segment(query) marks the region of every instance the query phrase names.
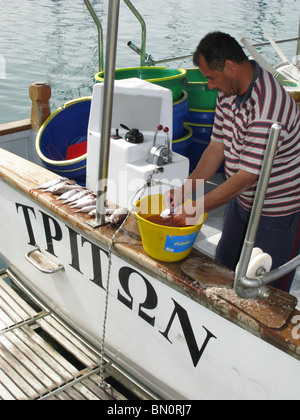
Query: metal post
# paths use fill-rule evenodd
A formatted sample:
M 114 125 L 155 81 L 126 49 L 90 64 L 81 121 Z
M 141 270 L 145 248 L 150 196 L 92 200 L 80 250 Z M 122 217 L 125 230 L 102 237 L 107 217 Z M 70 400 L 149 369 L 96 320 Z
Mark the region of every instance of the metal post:
M 98 174 L 97 198 L 96 225 L 101 225 L 105 224 L 105 207 L 107 188 L 109 161 L 112 118 L 114 87 L 116 60 L 116 55 L 120 4 L 120 0 L 109 0 L 107 32 L 106 60 L 105 67 L 103 93 L 103 99 L 100 119 L 102 117 L 100 147 L 100 158 Z
M 130 0 L 124 0 L 125 3 L 136 17 L 139 21 L 141 25 L 142 31 L 142 38 L 141 53 L 140 51 L 141 57 L 141 66 L 145 66 L 146 58 L 146 26 L 145 22 L 143 18 L 137 10 L 133 5 Z
M 298 36 L 299 38 L 297 44 L 296 55 L 298 58 L 298 62 L 300 61 L 300 57 L 299 59 L 300 53 L 300 18 L 299 21 L 299 25 Z
M 265 288 L 261 290 L 256 286 L 260 283 L 256 280 L 253 281 L 255 288 L 246 290 L 242 280 L 247 280 L 246 277 L 251 256 L 254 245 L 258 227 L 260 220 L 266 193 L 268 186 L 274 160 L 277 149 L 281 131 L 281 126 L 277 123 L 272 126 L 270 133 L 263 163 L 251 214 L 243 248 L 241 253 L 239 267 L 236 274 L 235 281 L 235 290 L 238 296 L 242 298 L 249 298 L 257 296 L 261 296 L 266 289 Z
M 99 59 L 98 57 L 99 63 L 99 72 L 103 71 L 104 64 L 103 55 L 103 32 L 101 23 L 98 18 L 89 0 L 84 0 L 85 3 L 97 27 L 98 33 L 98 53 Z

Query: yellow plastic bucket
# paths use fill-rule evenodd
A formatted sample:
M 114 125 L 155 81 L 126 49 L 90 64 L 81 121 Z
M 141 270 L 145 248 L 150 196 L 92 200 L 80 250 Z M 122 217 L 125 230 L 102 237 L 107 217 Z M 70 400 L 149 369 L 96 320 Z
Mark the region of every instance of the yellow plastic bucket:
M 166 207 L 164 203 L 163 195 L 159 194 L 153 194 L 145 197 L 136 203 L 136 209 L 135 214 L 141 236 L 144 249 L 150 257 L 163 262 L 176 262 L 182 260 L 187 257 L 190 253 L 200 230 L 207 217 L 207 214 L 203 214 L 199 219 L 197 225 L 186 227 L 167 227 L 155 224 L 146 219 L 150 217 L 150 216 L 160 214 Z

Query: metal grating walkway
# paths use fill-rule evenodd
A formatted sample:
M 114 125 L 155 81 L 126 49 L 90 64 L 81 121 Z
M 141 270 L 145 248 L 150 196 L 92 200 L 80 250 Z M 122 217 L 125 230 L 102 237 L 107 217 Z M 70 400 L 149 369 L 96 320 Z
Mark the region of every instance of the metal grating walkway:
M 106 362 L 105 369 L 105 380 L 110 386 L 108 390 L 104 390 L 99 387 L 100 357 L 99 353 L 61 321 L 41 303 L 31 296 L 24 292 L 23 288 L 11 272 L 2 271 L 0 277 L 0 400 L 115 400 L 138 399 L 154 399 L 152 395 L 110 362 Z

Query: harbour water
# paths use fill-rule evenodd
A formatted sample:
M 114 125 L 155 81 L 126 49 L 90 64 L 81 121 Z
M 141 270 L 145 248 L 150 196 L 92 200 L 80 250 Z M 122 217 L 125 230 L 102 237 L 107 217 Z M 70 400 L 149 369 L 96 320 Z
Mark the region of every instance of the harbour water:
M 68 100 L 91 94 L 95 74 L 98 70 L 97 29 L 82 0 L 0 0 L 0 123 L 21 119 L 28 118 L 31 104 L 28 95 L 28 86 L 35 81 L 44 81 L 50 83 L 52 87 L 51 107 L 53 111 Z M 200 40 L 209 31 L 220 30 L 229 33 L 239 39 L 244 36 L 254 43 L 265 41 L 263 32 L 265 28 L 276 40 L 297 37 L 300 12 L 300 0 L 179 0 L 175 2 L 171 0 L 131 0 L 147 23 L 147 42 L 146 51 L 156 59 L 192 54 Z M 139 57 L 127 47 L 127 42 L 131 41 L 139 47 L 141 38 L 140 24 L 125 4 L 121 2 L 117 67 L 139 67 Z M 107 8 L 108 0 L 93 0 L 91 2 L 106 32 Z M 262 50 L 265 57 L 273 64 L 280 61 L 270 46 Z M 290 60 L 295 55 L 296 43 L 290 43 L 282 47 Z M 190 60 L 166 64 L 169 67 L 193 67 Z

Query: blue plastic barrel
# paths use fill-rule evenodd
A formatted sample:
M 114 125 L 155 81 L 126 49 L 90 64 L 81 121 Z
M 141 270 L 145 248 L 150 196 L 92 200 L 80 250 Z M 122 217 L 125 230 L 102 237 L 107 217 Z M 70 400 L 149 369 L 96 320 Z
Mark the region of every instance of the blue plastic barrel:
M 212 135 L 213 125 L 209 124 L 202 124 L 186 122 L 185 124 L 192 129 L 193 133 L 193 140 L 189 150 L 190 162 L 190 171 L 192 172 L 196 167 L 204 151 L 208 145 L 210 141 L 211 135 Z
M 193 138 L 193 140 L 190 146 L 189 152 L 190 160 L 190 173 L 193 172 L 200 160 L 203 154 L 209 143 L 210 142 L 203 141 Z
M 184 124 L 185 119 L 187 114 L 189 110 L 188 96 L 186 91 L 182 91 L 182 95 L 180 99 L 177 101 L 173 103 L 173 139 L 175 140 L 181 138 L 183 134 Z
M 190 146 L 189 152 L 190 166 L 190 173 L 195 169 L 203 154 L 210 142 L 212 132 L 212 128 L 202 126 L 198 124 L 192 125 L 187 125 L 193 128 L 193 140 Z M 217 172 L 224 172 L 224 162 L 220 167 Z
M 207 142 L 210 142 L 210 140 L 212 133 L 213 129 L 213 125 L 209 124 L 202 124 L 190 123 L 186 122 L 187 125 L 192 128 L 193 132 L 193 138 L 199 140 Z
M 76 144 L 87 142 L 87 135 L 91 101 L 91 97 L 84 97 L 67 102 L 63 107 L 55 111 L 44 123 L 41 127 L 37 135 L 36 142 L 36 151 L 46 167 L 50 170 L 61 176 L 67 177 L 74 180 L 79 184 L 84 185 L 86 181 L 86 164 L 87 154 L 85 153 L 73 159 L 68 159 L 68 152 L 70 147 Z
M 189 158 L 189 152 L 191 143 L 192 145 L 193 139 L 193 133 L 192 129 L 188 126 L 184 125 L 182 133 L 182 137 L 178 138 L 180 139 L 173 140 L 172 145 L 172 150 L 177 153 L 184 156 Z
M 207 110 L 195 109 L 191 108 L 188 112 L 185 117 L 185 122 L 190 123 L 212 125 L 214 124 L 215 115 L 215 111 L 213 110 Z

